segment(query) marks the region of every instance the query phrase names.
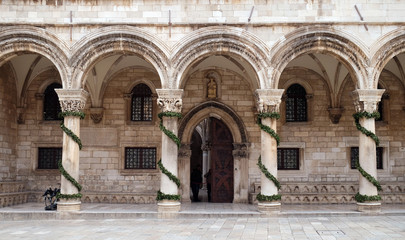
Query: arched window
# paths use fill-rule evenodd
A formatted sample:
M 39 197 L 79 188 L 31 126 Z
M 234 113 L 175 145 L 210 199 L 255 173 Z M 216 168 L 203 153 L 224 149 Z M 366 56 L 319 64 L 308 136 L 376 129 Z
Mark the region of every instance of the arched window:
M 133 88 L 132 92 L 131 113 L 131 121 L 152 121 L 153 106 L 152 97 L 152 93 L 149 87 L 145 84 L 138 84 Z
M 44 93 L 44 98 L 43 119 L 47 121 L 56 120 L 61 120 L 58 115 L 61 111 L 61 107 L 59 101 L 58 96 L 55 90 L 55 89 L 60 88 L 62 88 L 62 85 L 58 83 L 51 83 L 46 89 Z
M 286 104 L 286 121 L 289 122 L 298 122 L 307 121 L 307 107 L 306 92 L 304 88 L 300 85 L 298 84 L 292 84 L 287 90 L 286 95 L 287 93 Z

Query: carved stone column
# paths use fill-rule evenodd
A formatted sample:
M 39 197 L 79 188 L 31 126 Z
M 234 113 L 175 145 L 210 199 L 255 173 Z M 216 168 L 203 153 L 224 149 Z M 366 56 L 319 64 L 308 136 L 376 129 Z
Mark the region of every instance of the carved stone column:
M 182 101 L 183 89 L 156 89 L 158 96 L 157 102 L 163 113 L 164 112 L 175 112 L 180 113 L 182 106 Z M 178 148 L 175 142 L 164 133 L 162 133 L 162 163 L 165 168 L 174 175 L 178 177 Z M 177 185 L 164 174 L 162 172 L 161 176 L 161 180 L 160 191 L 164 194 L 176 195 L 179 194 Z M 163 213 L 178 212 L 180 209 L 180 201 L 159 201 L 158 204 L 158 211 Z M 174 117 L 163 117 L 163 126 L 177 136 L 178 132 L 178 118 Z
M 373 177 L 377 179 L 376 152 L 376 144 L 373 139 L 360 132 L 359 133 L 359 162 L 361 167 Z M 377 105 L 380 100 L 382 95 L 385 90 L 363 90 L 359 89 L 352 92 L 356 112 L 363 112 L 365 111 L 371 113 L 377 111 Z M 373 196 L 378 194 L 377 188 L 359 173 L 359 193 L 362 195 Z M 374 202 L 372 203 L 357 203 L 359 211 L 373 212 L 380 211 L 381 207 L 381 202 Z M 361 126 L 374 133 L 375 133 L 375 118 L 366 118 L 364 117 L 359 119 Z
M 181 182 L 181 188 L 180 193 L 182 202 L 191 202 L 190 195 L 190 161 L 191 153 L 190 144 L 182 144 L 181 148 L 179 150 L 178 156 L 179 174 L 179 178 Z
M 64 133 L 63 136 L 63 140 L 62 163 L 67 173 L 69 173 L 77 182 L 79 179 L 79 146 L 71 137 Z M 84 109 L 88 93 L 82 89 L 78 90 L 55 89 L 58 95 L 62 112 L 70 111 L 71 112 L 80 112 Z M 75 211 L 80 210 L 81 203 L 80 199 L 60 199 L 57 210 L 61 212 L 66 211 Z M 80 116 L 65 116 L 64 121 L 64 125 L 80 138 Z M 62 175 L 61 178 L 61 194 L 77 194 L 79 191 L 73 184 Z
M 277 142 L 271 135 L 266 132 L 262 130 L 261 133 L 261 159 L 262 163 L 273 176 L 277 179 Z M 257 107 L 259 113 L 279 112 L 279 106 L 281 102 L 282 95 L 284 90 L 282 89 L 256 89 Z M 267 196 L 276 195 L 278 194 L 278 190 L 275 184 L 270 180 L 261 172 L 261 194 Z M 259 211 L 266 213 L 272 213 L 280 211 L 281 203 L 276 201 L 272 202 L 260 202 L 259 200 L 258 207 Z M 276 131 L 276 119 L 270 118 L 262 118 L 262 124 L 267 126 Z

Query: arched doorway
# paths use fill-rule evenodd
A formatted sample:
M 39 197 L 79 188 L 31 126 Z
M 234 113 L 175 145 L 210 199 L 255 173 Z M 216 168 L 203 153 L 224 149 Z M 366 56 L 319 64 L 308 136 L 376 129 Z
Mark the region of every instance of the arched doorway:
M 200 123 L 193 132 L 190 147 L 191 151 L 190 166 L 190 174 L 192 179 L 196 177 L 191 173 L 197 169 L 202 167 L 202 175 L 204 175 L 211 169 L 211 175 L 209 179 L 205 179 L 204 183 L 210 183 L 210 187 L 207 189 L 205 184 L 204 189 L 199 191 L 199 199 L 203 201 L 208 201 L 218 203 L 229 203 L 233 202 L 234 194 L 234 174 L 233 143 L 233 137 L 230 130 L 223 121 L 214 117 L 209 117 Z M 211 199 L 207 198 L 205 190 L 211 190 Z
M 212 176 L 212 181 L 211 192 L 212 202 L 223 203 L 230 203 L 233 201 L 234 185 L 233 167 L 234 165 L 233 157 L 232 153 L 233 147 L 232 143 L 233 141 L 232 135 L 228 127 L 221 120 L 211 117 L 210 120 L 210 134 L 211 142 L 210 157 L 211 161 L 210 165 Z

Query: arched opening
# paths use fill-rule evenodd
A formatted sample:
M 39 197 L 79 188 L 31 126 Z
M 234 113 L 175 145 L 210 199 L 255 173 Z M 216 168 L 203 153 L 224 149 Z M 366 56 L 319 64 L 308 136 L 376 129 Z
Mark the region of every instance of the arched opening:
M 214 117 L 209 117 L 200 122 L 193 131 L 190 147 L 191 151 L 190 164 L 190 178 L 192 194 L 192 201 L 197 202 L 201 201 L 219 203 L 229 203 L 233 202 L 234 194 L 234 170 L 233 147 L 233 137 L 231 131 L 223 121 Z

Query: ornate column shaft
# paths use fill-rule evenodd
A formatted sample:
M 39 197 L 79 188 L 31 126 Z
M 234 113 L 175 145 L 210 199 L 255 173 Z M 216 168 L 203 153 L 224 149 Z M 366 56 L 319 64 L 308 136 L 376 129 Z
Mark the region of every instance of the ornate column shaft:
M 377 178 L 376 155 L 376 142 L 370 137 L 369 137 L 361 132 L 359 134 L 359 164 L 363 170 L 376 179 Z M 385 90 L 363 90 L 359 89 L 352 92 L 352 96 L 354 100 L 355 109 L 357 113 L 367 112 L 371 114 L 372 113 L 377 111 L 377 105 L 380 100 L 382 95 Z M 374 196 L 378 195 L 377 188 L 368 180 L 361 174 L 359 174 L 359 192 L 361 195 Z M 375 134 L 375 119 L 373 118 L 361 117 L 359 120 L 360 125 L 369 131 Z M 371 207 L 364 207 L 364 204 L 358 203 L 360 211 L 369 211 Z
M 79 151 L 80 149 L 78 143 L 70 136 L 64 132 L 63 137 L 62 164 L 67 173 L 78 182 L 79 176 Z M 78 90 L 55 89 L 58 95 L 62 112 L 68 112 L 79 113 L 84 109 L 88 93 L 82 89 Z M 80 198 L 71 198 L 67 199 L 61 198 L 58 204 L 58 211 L 69 211 L 80 210 L 81 203 Z M 72 115 L 64 116 L 64 124 L 66 128 L 71 130 L 76 136 L 80 137 L 80 116 Z M 61 177 L 61 195 L 78 194 L 79 192 L 76 186 L 63 175 Z
M 180 113 L 182 106 L 182 101 L 183 89 L 157 89 L 158 97 L 157 102 L 163 113 L 168 112 L 176 113 Z M 162 136 L 162 157 L 161 162 L 165 168 L 175 176 L 178 177 L 178 147 L 176 143 L 170 137 L 163 133 Z M 164 194 L 177 195 L 179 192 L 178 187 L 174 181 L 170 180 L 166 174 L 162 173 L 161 176 L 161 180 L 160 191 Z M 163 115 L 162 119 L 163 121 L 163 125 L 167 130 L 171 132 L 177 137 L 178 131 L 178 118 Z M 172 200 L 171 203 L 166 203 L 163 201 L 158 203 L 160 212 L 175 212 L 180 210 L 180 204 L 179 200 L 175 205 Z
M 261 133 L 261 160 L 263 165 L 268 171 L 272 175 L 277 179 L 277 141 L 270 134 L 262 130 Z M 282 89 L 257 89 L 256 92 L 257 103 L 257 107 L 259 114 L 268 113 L 279 112 L 279 106 L 281 102 L 282 95 L 284 90 Z M 278 195 L 278 189 L 274 182 L 272 181 L 262 172 L 261 175 L 261 195 L 269 196 Z M 275 204 L 278 206 L 271 206 L 267 203 L 259 202 L 259 210 L 263 212 L 270 212 L 279 211 L 280 203 Z M 262 118 L 262 124 L 269 127 L 275 131 L 277 127 L 276 123 L 277 119 L 269 117 L 265 118 Z

